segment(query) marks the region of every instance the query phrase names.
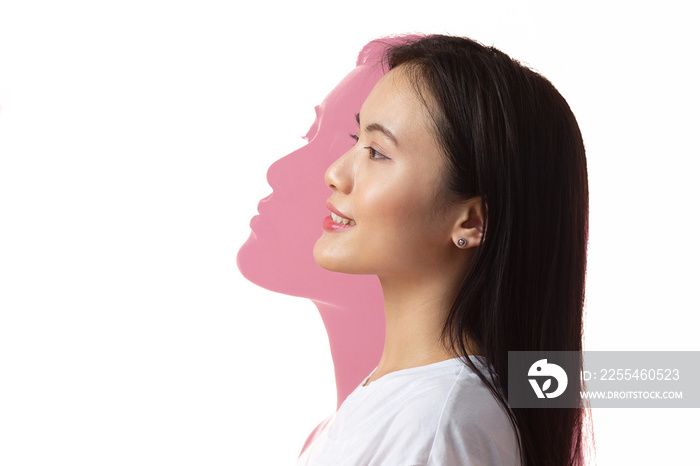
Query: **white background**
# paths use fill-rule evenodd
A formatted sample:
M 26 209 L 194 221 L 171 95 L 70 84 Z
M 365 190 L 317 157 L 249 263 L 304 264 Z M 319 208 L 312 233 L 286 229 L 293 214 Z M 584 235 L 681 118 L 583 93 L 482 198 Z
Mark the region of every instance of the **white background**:
M 367 41 L 390 33 L 433 32 L 468 36 L 497 47 L 546 75 L 567 99 L 579 121 L 587 148 L 591 199 L 586 345 L 587 350 L 698 350 L 698 182 L 698 32 L 691 2 L 454 2 L 436 1 L 283 2 L 145 1 L 0 1 L 0 465 L 161 465 L 292 465 L 309 431 L 335 408 L 334 382 L 326 335 L 315 307 L 309 301 L 265 291 L 242 278 L 235 266 L 236 251 L 247 238 L 258 200 L 271 193 L 264 176 L 270 163 L 299 147 L 314 117 L 313 108 L 354 65 L 357 53 Z M 593 412 L 599 464 L 686 464 L 696 457 L 697 409 L 600 409 Z

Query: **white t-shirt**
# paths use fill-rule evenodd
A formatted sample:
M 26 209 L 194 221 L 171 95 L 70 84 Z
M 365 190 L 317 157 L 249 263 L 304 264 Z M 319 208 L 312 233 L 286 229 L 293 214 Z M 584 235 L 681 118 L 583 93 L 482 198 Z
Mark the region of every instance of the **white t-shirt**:
M 346 399 L 309 446 L 298 459 L 297 466 L 463 466 L 520 465 L 516 435 L 506 413 L 477 375 L 458 358 L 389 373 L 365 386 L 361 383 Z M 476 366 L 482 370 L 486 360 L 478 356 L 469 356 Z

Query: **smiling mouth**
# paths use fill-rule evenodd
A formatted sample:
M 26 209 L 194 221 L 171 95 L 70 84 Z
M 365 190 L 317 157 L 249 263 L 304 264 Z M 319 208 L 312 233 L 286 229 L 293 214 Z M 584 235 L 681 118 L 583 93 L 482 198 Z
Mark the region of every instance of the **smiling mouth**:
M 333 212 L 331 212 L 331 218 L 333 222 L 345 225 L 352 226 L 356 225 L 355 221 L 354 220 L 345 218 L 338 215 Z

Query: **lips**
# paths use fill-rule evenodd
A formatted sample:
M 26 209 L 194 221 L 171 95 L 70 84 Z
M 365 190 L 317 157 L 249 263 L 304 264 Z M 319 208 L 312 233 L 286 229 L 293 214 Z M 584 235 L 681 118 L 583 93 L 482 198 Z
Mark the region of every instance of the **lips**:
M 352 228 L 356 225 L 355 221 L 338 210 L 327 200 L 327 207 L 332 213 L 323 220 L 323 227 L 325 231 L 336 232 L 347 230 Z
M 331 201 L 327 201 L 326 205 L 329 210 L 338 216 L 342 220 L 354 221 L 353 219 L 347 216 L 333 206 L 330 202 Z
M 343 217 L 340 216 L 332 212 L 331 215 L 331 219 L 335 222 L 341 224 L 352 226 L 356 225 L 354 220 Z
M 330 215 L 323 219 L 323 226 L 324 230 L 332 232 L 336 232 L 343 231 L 354 228 L 355 227 L 354 223 L 353 225 L 340 223 L 335 222 Z

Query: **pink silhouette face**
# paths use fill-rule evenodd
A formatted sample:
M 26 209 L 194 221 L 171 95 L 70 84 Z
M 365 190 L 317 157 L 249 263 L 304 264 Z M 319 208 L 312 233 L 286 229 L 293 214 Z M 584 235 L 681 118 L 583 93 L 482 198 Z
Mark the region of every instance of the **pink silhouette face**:
M 342 294 L 356 292 L 369 277 L 348 277 L 326 271 L 317 265 L 313 256 L 313 246 L 323 233 L 322 222 L 329 214 L 326 202 L 332 192 L 324 181 L 325 170 L 355 144 L 351 136 L 358 129 L 355 115 L 359 112 L 363 102 L 383 74 L 381 67 L 370 64 L 360 64 L 336 86 L 316 109 L 316 118 L 307 135 L 308 144 L 280 159 L 270 166 L 267 175 L 268 182 L 273 189 L 273 193 L 259 202 L 258 209 L 260 214 L 251 220 L 251 235 L 238 252 L 237 263 L 240 271 L 250 281 L 269 290 L 328 303 L 338 302 Z M 345 285 L 339 288 L 332 282 L 342 279 Z M 347 280 L 359 281 L 347 287 Z

